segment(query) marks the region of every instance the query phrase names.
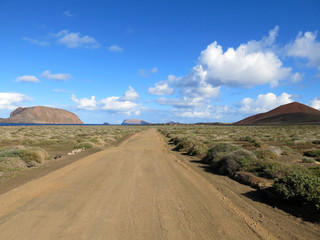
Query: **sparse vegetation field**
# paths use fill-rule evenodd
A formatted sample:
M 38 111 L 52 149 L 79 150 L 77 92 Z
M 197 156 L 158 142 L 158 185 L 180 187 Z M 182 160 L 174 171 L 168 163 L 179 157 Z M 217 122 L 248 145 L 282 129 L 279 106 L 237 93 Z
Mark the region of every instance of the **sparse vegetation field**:
M 141 126 L 81 126 L 63 125 L 43 126 L 0 126 L 0 176 L 11 174 L 27 168 L 36 167 L 47 161 L 67 156 L 69 154 L 73 154 L 80 151 L 84 151 L 88 149 L 104 149 L 120 141 L 130 134 L 138 132 L 146 128 Z
M 320 211 L 320 144 L 320 125 L 315 125 L 309 126 L 305 125 L 287 126 L 221 126 L 199 125 L 173 125 L 167 126 L 159 127 L 159 131 L 166 136 L 171 144 L 175 145 L 174 150 L 182 152 L 186 154 L 196 156 L 204 163 L 210 166 L 213 172 L 227 175 L 234 179 L 257 188 L 263 188 L 272 186 L 273 192 L 280 198 L 284 200 L 301 204 Z

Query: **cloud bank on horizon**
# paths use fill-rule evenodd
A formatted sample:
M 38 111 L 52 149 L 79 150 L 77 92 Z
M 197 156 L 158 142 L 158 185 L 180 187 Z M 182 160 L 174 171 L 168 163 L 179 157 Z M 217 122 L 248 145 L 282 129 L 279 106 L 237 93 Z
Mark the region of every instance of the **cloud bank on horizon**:
M 49 12 L 48 17 L 41 14 L 33 18 L 28 16 L 25 23 L 19 23 L 24 29 L 27 23 L 30 31 L 23 31 L 12 26 L 14 34 L 8 36 L 9 41 L 2 44 L 3 55 L 9 60 L 3 64 L 4 70 L 0 75 L 4 83 L 0 93 L 0 112 L 5 118 L 8 112 L 19 106 L 48 105 L 73 111 L 86 123 L 112 122 L 116 123 L 128 118 L 138 116 L 149 122 L 166 122 L 170 121 L 189 122 L 234 122 L 253 114 L 264 112 L 287 103 L 298 101 L 320 110 L 320 41 L 312 20 L 304 20 L 304 28 L 299 28 L 282 21 L 271 26 L 262 26 L 265 32 L 252 26 L 252 32 L 245 23 L 241 33 L 237 33 L 234 23 L 221 13 L 218 20 L 224 19 L 225 27 L 233 30 L 224 34 L 223 29 L 207 28 L 199 38 L 190 36 L 188 25 L 195 33 L 199 30 L 190 23 L 201 26 L 202 22 L 192 10 L 196 5 L 189 6 L 185 15 L 181 12 L 167 20 L 146 14 L 137 18 L 133 11 L 125 13 L 110 7 L 117 12 L 106 14 L 108 8 L 104 5 L 99 8 L 88 4 L 88 13 L 93 20 L 84 15 L 83 10 L 67 4 L 59 13 Z M 215 16 L 208 11 L 201 14 L 205 22 Z M 301 9 L 293 4 L 292 20 Z M 167 16 L 170 11 L 165 6 L 159 16 Z M 249 12 L 244 12 L 242 21 L 251 20 Z M 36 19 L 45 22 L 36 28 L 32 28 Z M 7 2 L 8 10 L 19 11 Z M 320 10 L 320 4 L 314 3 L 314 8 Z M 134 3 L 131 9 L 140 9 Z M 177 33 L 175 24 L 181 26 Z M 218 28 L 218 24 L 212 21 L 212 25 Z M 0 18 L 8 17 L 5 12 L 1 11 L 4 15 Z M 278 15 L 287 14 L 279 10 Z M 170 7 L 180 9 L 180 5 Z M 17 46 L 17 51 L 13 50 L 12 46 Z M 189 19 L 188 14 L 195 14 Z M 256 19 L 262 22 L 266 19 Z

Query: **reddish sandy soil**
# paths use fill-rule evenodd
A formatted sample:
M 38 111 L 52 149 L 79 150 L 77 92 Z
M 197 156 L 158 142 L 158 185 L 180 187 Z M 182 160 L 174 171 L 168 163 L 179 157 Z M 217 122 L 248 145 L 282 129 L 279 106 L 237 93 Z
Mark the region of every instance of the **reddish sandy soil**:
M 0 239 L 189 239 L 320 239 L 319 226 L 288 215 L 280 210 L 250 199 L 243 194 L 253 189 L 237 183 L 226 177 L 205 172 L 200 166 L 177 154 L 171 152 L 162 136 L 154 128 L 150 130 L 134 135 L 119 146 L 90 155 L 36 179 L 19 186 L 0 195 Z

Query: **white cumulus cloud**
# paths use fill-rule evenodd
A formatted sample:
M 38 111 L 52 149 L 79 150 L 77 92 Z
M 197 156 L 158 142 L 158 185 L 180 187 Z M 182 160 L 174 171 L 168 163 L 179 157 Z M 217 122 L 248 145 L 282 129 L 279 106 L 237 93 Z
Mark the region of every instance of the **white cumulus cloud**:
M 252 114 L 266 112 L 275 108 L 281 105 L 289 103 L 294 101 L 291 94 L 285 93 L 283 93 L 279 96 L 277 96 L 273 93 L 268 93 L 266 94 L 262 94 L 258 95 L 257 99 L 248 98 L 244 98 L 240 103 L 240 107 L 239 111 L 243 113 L 250 114 Z
M 41 77 L 48 78 L 46 79 L 51 79 L 59 81 L 64 81 L 70 78 L 72 78 L 72 76 L 70 74 L 66 73 L 52 74 L 51 71 L 47 70 L 45 71 L 41 74 Z
M 27 96 L 20 93 L 12 93 L 0 92 L 0 109 L 3 110 L 12 110 L 18 107 L 18 104 L 25 101 L 30 101 L 31 99 L 31 98 Z
M 317 97 L 315 98 L 309 102 L 309 105 L 314 108 L 318 110 L 320 110 L 320 97 Z
M 154 67 L 151 69 L 151 73 L 154 74 L 158 72 L 158 68 L 156 67 Z
M 168 95 L 173 94 L 174 91 L 172 87 L 171 89 L 166 81 L 162 81 L 157 83 L 156 82 L 155 87 L 150 87 L 148 90 L 149 93 L 155 95 Z
M 95 96 L 93 96 L 89 99 L 90 98 L 86 98 L 78 99 L 74 94 L 71 96 L 71 100 L 79 105 L 76 106 L 78 107 L 76 108 L 88 110 L 93 110 L 97 109 L 97 103 L 95 99 Z
M 137 112 L 136 109 L 138 106 L 138 104 L 134 102 L 126 100 L 121 100 L 121 97 L 111 96 L 113 97 L 108 97 L 99 101 L 103 104 L 102 109 L 114 112 L 124 113 L 125 114 L 130 115 L 134 112 Z
M 108 111 L 112 112 L 121 113 L 128 115 L 132 115 L 133 114 L 138 115 L 140 114 L 139 105 L 136 101 L 139 99 L 139 94 L 130 86 L 128 90 L 124 93 L 124 95 L 120 97 L 116 96 L 107 97 L 107 98 L 101 100 L 100 102 L 102 106 L 101 108 Z
M 152 94 L 161 93 L 161 88 L 174 88 L 174 91 L 181 95 L 181 97 L 194 98 L 217 98 L 220 94 L 221 86 L 236 87 L 251 87 L 268 84 L 272 87 L 276 87 L 282 79 L 289 79 L 293 82 L 297 82 L 301 80 L 302 76 L 298 73 L 294 74 L 291 73 L 291 68 L 284 68 L 280 59 L 276 53 L 274 43 L 278 33 L 279 27 L 277 26 L 268 32 L 269 34 L 258 41 L 252 40 L 235 48 L 228 48 L 225 52 L 222 46 L 215 41 L 202 51 L 198 60 L 198 64 L 192 68 L 191 72 L 187 75 L 182 77 L 177 77 L 173 75 L 169 75 L 167 80 L 158 82 L 155 87 L 150 87 L 148 91 Z M 145 75 L 144 69 L 139 75 Z
M 114 52 L 119 52 L 119 53 L 123 52 L 123 48 L 122 48 L 117 45 L 113 45 L 109 47 L 108 50 Z
M 68 30 L 63 30 L 58 33 L 52 35 L 57 38 L 57 42 L 60 44 L 64 45 L 68 48 L 82 48 L 80 47 L 87 48 L 98 48 L 101 46 L 100 45 L 94 38 L 87 35 L 83 36 L 82 35 L 81 33 L 77 32 L 71 32 Z
M 138 74 L 143 77 L 149 77 L 154 74 L 155 74 L 159 71 L 157 67 L 153 67 L 152 69 L 140 69 L 138 70 Z
M 133 101 L 138 99 L 139 97 L 139 95 L 130 85 L 129 88 L 121 98 L 121 100 L 126 101 Z
M 308 60 L 308 65 L 311 67 L 316 67 L 320 72 L 320 41 L 316 41 L 317 33 L 318 32 L 304 32 L 306 33 L 299 32 L 298 36 L 296 37 L 295 41 L 287 45 L 287 52 L 288 56 L 298 57 L 300 58 L 304 58 Z
M 39 82 L 39 79 L 36 77 L 32 75 L 22 75 L 24 76 L 17 77 L 15 81 L 18 82 Z
M 139 98 L 139 94 L 130 86 L 128 90 L 121 96 L 112 96 L 104 98 L 100 100 L 96 100 L 95 95 L 90 98 L 83 98 L 79 99 L 74 95 L 71 96 L 71 100 L 77 104 L 77 108 L 81 109 L 90 110 L 95 110 L 100 109 L 105 110 L 112 113 L 120 113 L 128 115 L 139 115 L 141 109 L 140 105 L 137 101 Z
M 191 74 L 192 75 L 202 75 L 208 83 L 219 86 L 223 85 L 233 87 L 250 87 L 258 85 L 270 84 L 272 87 L 276 87 L 279 81 L 288 78 L 291 72 L 291 68 L 284 68 L 281 61 L 272 48 L 272 45 L 277 34 L 277 27 L 270 31 L 268 37 L 264 37 L 261 41 L 250 41 L 246 44 L 242 44 L 235 49 L 233 48 L 228 48 L 225 52 L 223 49 L 217 42 L 210 44 L 201 54 L 199 58 L 199 65 L 195 67 Z

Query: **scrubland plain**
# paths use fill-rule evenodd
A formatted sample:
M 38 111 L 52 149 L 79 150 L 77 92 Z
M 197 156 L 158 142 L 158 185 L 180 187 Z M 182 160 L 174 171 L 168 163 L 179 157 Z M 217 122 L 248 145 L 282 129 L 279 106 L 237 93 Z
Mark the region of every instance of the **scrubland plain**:
M 206 170 L 219 175 L 226 175 L 239 182 L 265 192 L 277 201 L 283 201 L 284 205 L 298 209 L 303 216 L 314 221 L 319 221 L 320 211 L 320 125 L 272 126 L 221 126 L 199 125 L 161 125 L 155 127 L 165 136 L 175 151 L 191 156 L 198 162 L 206 166 Z M 133 134 L 156 126 L 10 126 L 0 127 L 0 178 L 1 182 L 20 174 L 29 169 L 36 169 L 46 163 L 50 164 L 57 161 L 64 162 L 73 155 L 83 152 L 89 154 L 115 145 Z
M 207 165 L 209 170 L 216 174 L 227 175 L 240 182 L 258 189 L 267 191 L 277 199 L 287 205 L 292 205 L 305 208 L 302 212 L 310 218 L 319 220 L 320 212 L 320 125 L 272 126 L 220 126 L 198 125 L 178 125 L 172 126 L 159 127 L 159 131 L 168 138 L 168 141 L 174 146 L 174 150 L 179 151 L 187 155 L 195 156 L 201 162 Z
M 135 126 L 86 126 L 58 125 L 52 126 L 48 125 L 38 126 L 4 126 L 0 127 L 0 176 L 4 177 L 18 173 L 25 169 L 37 167 L 46 162 L 62 159 L 70 155 L 76 154 L 81 151 L 85 151 L 89 149 L 96 150 L 102 150 L 115 144 L 125 138 L 144 129 L 143 127 Z

